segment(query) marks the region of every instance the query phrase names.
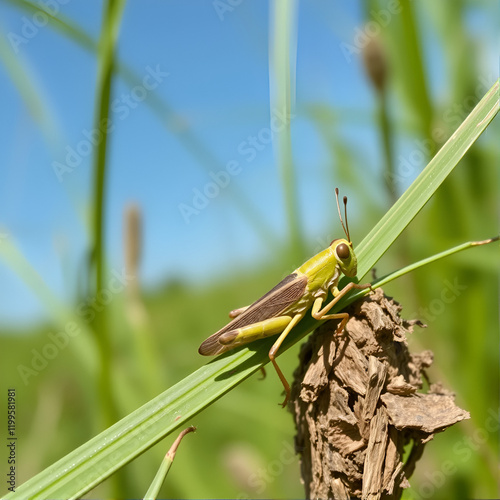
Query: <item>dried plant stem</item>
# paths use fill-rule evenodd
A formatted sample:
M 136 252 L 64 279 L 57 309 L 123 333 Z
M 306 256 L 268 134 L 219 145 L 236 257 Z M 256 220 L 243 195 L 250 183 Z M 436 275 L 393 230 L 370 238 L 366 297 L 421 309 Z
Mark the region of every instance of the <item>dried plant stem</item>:
M 378 290 L 350 307 L 350 319 L 343 335 L 335 335 L 336 322 L 328 322 L 318 329 L 302 347 L 300 366 L 296 372 L 292 392 L 292 409 L 297 427 L 296 448 L 301 457 L 301 471 L 307 498 L 360 498 L 365 499 L 400 498 L 403 490 L 410 486 L 408 480 L 423 452 L 424 446 L 436 433 L 470 416 L 467 412 L 455 406 L 453 395 L 437 384 L 431 385 L 427 393 L 416 392 L 422 388 L 425 371 L 432 363 L 434 357 L 429 350 L 415 355 L 409 352 L 406 341 L 406 333 L 419 321 L 404 321 L 399 317 L 401 306 Z M 414 443 L 408 459 L 403 463 L 404 446 Z

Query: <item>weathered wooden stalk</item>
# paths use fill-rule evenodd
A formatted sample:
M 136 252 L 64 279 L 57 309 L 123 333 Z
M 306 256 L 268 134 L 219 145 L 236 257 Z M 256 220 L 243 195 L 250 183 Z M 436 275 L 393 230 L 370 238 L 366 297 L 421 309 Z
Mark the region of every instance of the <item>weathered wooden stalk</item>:
M 330 321 L 321 326 L 301 348 L 299 368 L 295 372 L 290 406 L 296 423 L 296 451 L 301 455 L 301 472 L 307 498 L 365 499 L 400 498 L 403 490 L 410 486 L 408 480 L 423 452 L 425 444 L 437 433 L 458 422 L 469 417 L 469 413 L 455 406 L 453 394 L 445 390 L 438 384 L 431 384 L 425 392 L 420 392 L 427 377 L 424 370 L 433 362 L 433 354 L 429 350 L 415 355 L 408 351 L 406 336 L 419 321 L 404 321 L 400 316 L 401 306 L 378 289 L 348 309 L 350 317 L 343 335 L 335 335 L 336 321 Z M 410 456 L 403 462 L 404 447 L 412 443 Z

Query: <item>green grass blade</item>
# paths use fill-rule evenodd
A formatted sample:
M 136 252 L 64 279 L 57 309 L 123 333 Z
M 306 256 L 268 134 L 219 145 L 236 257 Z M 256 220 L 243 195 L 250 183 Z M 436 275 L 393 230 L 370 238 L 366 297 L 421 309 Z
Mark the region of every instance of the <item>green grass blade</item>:
M 63 331 L 69 326 L 75 325 L 75 331 L 80 332 L 70 348 L 76 351 L 85 377 L 92 377 L 96 370 L 96 355 L 97 351 L 95 342 L 85 321 L 68 306 L 64 304 L 48 286 L 18 247 L 10 235 L 6 235 L 0 242 L 0 262 L 8 267 L 20 278 L 39 300 L 50 314 L 53 324 Z
M 53 118 L 53 114 L 47 106 L 48 99 L 43 94 L 42 88 L 36 84 L 36 77 L 31 73 L 29 64 L 20 56 L 14 53 L 11 46 L 6 42 L 7 35 L 0 31 L 0 62 L 6 73 L 17 90 L 29 113 L 33 120 L 39 127 L 48 144 L 53 146 L 56 142 L 56 138 L 58 133 L 57 126 Z
M 47 16 L 48 24 L 55 30 L 59 32 L 68 38 L 72 39 L 82 46 L 89 50 L 95 51 L 97 49 L 97 45 L 91 36 L 89 35 L 83 30 L 75 25 L 61 12 L 52 13 L 50 8 L 44 8 L 43 4 L 36 4 L 26 0 L 3 0 L 5 1 L 13 6 L 24 10 L 32 15 L 36 14 L 41 11 Z
M 427 265 L 454 254 L 474 247 L 486 245 L 499 240 L 500 236 L 497 236 L 486 240 L 478 241 L 470 241 L 421 260 L 377 279 L 372 282 L 372 290 L 381 287 L 390 282 L 423 266 Z M 340 303 L 339 308 L 349 304 L 370 293 L 370 289 L 365 289 L 363 290 L 357 290 L 350 294 L 347 300 Z
M 182 426 L 199 412 L 214 402 L 269 361 L 268 352 L 274 339 L 270 338 L 218 357 L 63 458 L 21 486 L 6 498 L 40 498 L 55 497 L 74 498 L 84 494 L 124 465 L 172 432 Z M 495 116 L 499 108 L 498 100 L 499 84 L 498 80 L 490 90 L 401 198 L 388 212 L 358 247 L 359 276 L 366 274 L 420 210 Z M 309 314 L 297 326 L 285 340 L 280 350 L 280 354 L 297 342 L 319 324 Z
M 180 382 L 84 444 L 16 489 L 17 490 L 6 498 L 28 498 L 32 499 L 53 498 L 76 498 L 85 494 L 124 465 L 172 432 L 183 426 L 197 413 L 219 398 L 257 370 L 268 356 L 260 347 L 258 351 L 243 349 L 215 359 L 190 375 Z
M 191 426 L 181 432 L 165 456 L 155 477 L 145 495 L 144 500 L 154 500 L 158 495 L 173 462 L 177 449 L 179 446 L 182 439 L 187 433 L 196 431 L 196 427 Z
M 294 99 L 296 50 L 297 14 L 297 5 L 296 1 L 280 0 L 273 0 L 271 4 L 270 41 L 269 53 L 270 67 L 270 94 L 271 112 L 280 115 L 279 130 L 273 131 L 273 141 L 276 147 L 277 162 L 280 170 L 284 196 L 285 208 L 292 249 L 291 262 L 296 262 L 302 260 L 304 256 L 304 243 L 301 236 L 297 203 L 295 175 L 292 154 L 291 126 L 292 112 L 292 103 Z
M 412 184 L 364 239 L 356 249 L 358 261 L 358 275 L 361 280 L 382 256 L 396 239 L 424 206 L 441 184 L 457 165 L 466 152 L 483 132 L 499 110 L 499 78 L 460 126 L 444 145 Z
M 108 144 L 108 128 L 106 124 L 110 123 L 109 119 L 111 96 L 111 89 L 115 67 L 115 55 L 120 23 L 125 5 L 125 0 L 108 0 L 105 10 L 98 50 L 98 79 L 96 89 L 96 108 L 94 122 L 94 129 L 101 132 L 94 156 L 94 187 L 92 240 L 92 255 L 95 268 L 95 294 L 104 288 L 105 272 L 105 246 L 104 242 L 105 204 L 106 184 L 105 186 Z M 107 321 L 107 308 L 103 308 L 96 314 L 93 326 L 95 333 L 100 356 L 99 390 L 103 413 L 105 422 L 109 425 L 116 420 L 117 414 L 113 402 L 114 400 L 111 387 L 111 366 L 110 361 L 112 357 Z
M 418 25 L 418 16 L 415 15 L 416 6 L 409 0 L 400 0 L 401 12 L 401 22 L 398 40 L 400 42 L 393 45 L 398 52 L 398 59 L 402 67 L 400 73 L 403 83 L 402 88 L 406 95 L 408 104 L 413 106 L 414 110 L 414 116 L 419 118 L 420 125 L 420 131 L 423 136 L 427 138 L 432 138 L 431 134 L 433 115 L 432 103 L 429 94 L 423 58 L 422 42 L 419 40 Z M 430 144 L 434 144 L 433 140 Z

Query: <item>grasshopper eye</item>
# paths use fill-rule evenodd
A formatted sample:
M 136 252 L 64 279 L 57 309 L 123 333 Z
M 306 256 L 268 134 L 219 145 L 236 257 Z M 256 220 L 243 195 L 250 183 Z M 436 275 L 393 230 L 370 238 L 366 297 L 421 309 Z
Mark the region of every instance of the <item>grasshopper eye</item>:
M 342 260 L 345 260 L 349 258 L 350 254 L 349 248 L 348 247 L 345 243 L 341 243 L 341 244 L 337 246 L 336 251 L 337 256 Z

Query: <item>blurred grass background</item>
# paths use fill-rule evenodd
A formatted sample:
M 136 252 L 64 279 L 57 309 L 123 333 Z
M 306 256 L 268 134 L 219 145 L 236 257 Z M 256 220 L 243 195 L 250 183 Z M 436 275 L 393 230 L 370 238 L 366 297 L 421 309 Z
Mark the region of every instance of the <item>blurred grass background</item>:
M 350 196 L 350 230 L 355 244 L 369 230 L 445 141 L 499 75 L 485 56 L 491 49 L 477 24 L 477 19 L 499 18 L 498 2 L 358 1 L 360 22 L 339 37 L 334 49 L 343 51 L 346 66 L 354 62 L 365 70 L 359 76 L 371 95 L 368 109 L 301 97 L 295 85 L 306 77 L 301 72 L 301 21 L 311 10 L 328 26 L 345 14 L 341 4 L 326 10 L 317 3 L 271 2 L 269 16 L 258 20 L 269 28 L 270 109 L 284 105 L 296 115 L 287 132 L 275 136 L 277 161 L 266 166 L 260 184 L 280 171 L 282 183 L 268 198 L 243 176 L 234 178 L 224 195 L 224 210 L 241 214 L 245 229 L 262 241 L 255 255 L 234 255 L 230 263 L 198 283 L 172 272 L 146 287 L 141 280 L 141 266 L 145 265 L 144 241 L 148 233 L 159 232 L 169 245 L 184 249 L 182 235 L 149 221 L 141 205 L 122 205 L 120 214 L 105 210 L 113 185 L 106 171 L 112 163 L 107 142 L 101 141 L 89 166 L 94 176 L 86 198 L 89 217 L 86 261 L 79 269 L 64 270 L 72 276 L 63 296 L 52 297 L 35 264 L 20 258 L 22 245 L 17 245 L 15 226 L 0 240 L 2 265 L 28 284 L 46 306 L 46 315 L 34 324 L 2 325 L 2 393 L 14 385 L 18 396 L 19 484 L 200 366 L 197 345 L 226 321 L 228 311 L 252 302 L 305 259 L 326 246 L 340 231 L 333 202 L 333 186 Z M 466 252 L 404 277 L 385 290 L 403 304 L 403 316 L 422 319 L 429 328 L 415 332 L 410 340 L 413 350 L 430 349 L 436 354 L 430 377 L 456 393 L 457 403 L 471 413 L 471 419 L 437 436 L 427 447 L 406 498 L 490 498 L 498 496 L 499 361 L 498 310 L 498 248 L 485 247 Z M 163 489 L 164 498 L 232 497 L 301 498 L 298 460 L 292 453 L 294 431 L 290 416 L 279 407 L 281 386 L 272 373 L 263 382 L 253 377 L 192 420 L 198 431 L 184 440 Z M 497 119 L 376 268 L 379 275 L 467 240 L 481 239 L 498 234 L 499 151 Z M 116 58 L 115 43 L 120 47 L 119 21 L 132 3 L 105 2 L 100 33 L 88 32 L 61 12 L 51 18 L 47 28 L 91 51 L 97 66 L 93 123 L 109 114 L 108 105 L 118 78 L 133 86 L 138 74 L 129 68 L 126 52 Z M 162 442 L 93 492 L 92 499 L 116 494 L 132 497 L 144 494 L 170 444 Z M 6 73 L 38 121 L 43 135 L 51 103 L 44 101 L 43 84 L 25 77 L 30 64 L 2 45 L 0 53 Z M 195 125 L 163 130 L 194 155 L 205 170 L 220 171 L 229 145 L 203 141 L 203 128 Z M 30 366 L 34 350 L 41 353 L 48 343 L 48 333 L 61 331 L 73 317 L 82 325 L 82 333 L 24 385 L 18 373 L 19 364 Z M 111 270 L 119 269 L 119 261 L 134 278 L 104 306 L 89 319 L 78 306 L 110 284 Z M 331 200 L 319 209 L 318 218 L 329 223 L 311 232 L 305 206 L 320 204 L 304 195 L 309 185 L 332 192 Z M 106 248 L 106 215 L 123 228 L 123 257 L 115 263 Z M 211 14 L 227 24 L 259 13 L 246 3 L 218 13 L 228 2 L 210 3 Z M 175 106 L 154 92 L 146 103 L 165 121 L 175 114 Z M 279 360 L 283 370 L 290 378 L 297 360 L 298 345 Z M 40 7 L 27 1 L 7 1 L 22 15 L 33 15 Z M 231 218 L 214 209 L 221 219 L 212 219 L 214 240 Z M 282 229 L 273 228 L 268 211 L 282 212 Z M 300 142 L 304 126 L 316 140 L 308 146 Z M 226 120 L 240 122 L 246 114 L 236 117 L 229 101 Z M 375 137 L 374 155 L 364 144 L 367 132 Z M 198 244 L 202 263 L 206 235 L 200 231 Z M 437 78 L 444 80 L 446 92 L 435 93 Z M 321 149 L 310 153 L 317 165 L 308 164 L 308 147 Z M 335 79 L 343 79 L 342 67 L 334 68 Z M 231 228 L 218 246 L 229 244 Z M 257 33 L 248 33 L 260 52 Z M 170 183 L 177 185 L 176 171 L 172 168 Z M 200 121 L 214 119 L 200 110 Z M 435 52 L 444 64 L 436 68 Z M 127 164 L 112 167 L 127 170 Z

